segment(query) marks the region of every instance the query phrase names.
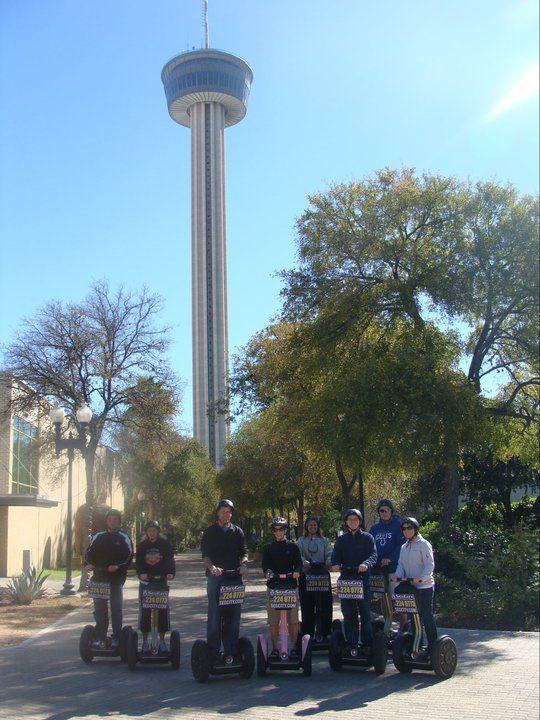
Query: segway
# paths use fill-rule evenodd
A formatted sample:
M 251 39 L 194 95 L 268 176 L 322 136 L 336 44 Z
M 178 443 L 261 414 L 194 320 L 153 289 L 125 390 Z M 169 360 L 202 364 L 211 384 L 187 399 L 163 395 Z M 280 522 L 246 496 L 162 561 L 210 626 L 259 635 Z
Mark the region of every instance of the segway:
M 331 591 L 331 578 L 326 566 L 322 563 L 312 563 L 304 576 L 305 580 L 305 593 L 314 593 L 315 601 L 315 632 L 311 639 L 311 646 L 312 652 L 327 651 L 329 647 L 329 636 L 324 634 L 322 630 L 323 619 L 322 616 L 322 604 L 323 594 Z M 302 629 L 302 635 L 304 634 Z
M 95 645 L 98 638 L 95 626 L 88 624 L 83 628 L 79 642 L 79 651 L 81 659 L 89 665 L 95 657 L 114 658 L 118 657 L 125 663 L 127 659 L 127 642 L 129 634 L 132 630 L 132 626 L 124 626 L 121 630 L 118 644 L 113 644 L 113 639 L 109 635 L 99 647 Z M 106 601 L 110 601 L 111 586 L 109 582 L 93 580 L 93 578 L 89 581 L 87 589 L 88 596 L 93 599 L 101 599 Z
M 446 635 L 439 637 L 434 643 L 430 654 L 428 655 L 425 647 L 421 647 L 424 633 L 418 609 L 417 596 L 417 590 L 414 586 L 411 578 L 398 579 L 400 584 L 395 588 L 393 596 L 393 605 L 395 612 L 407 614 L 411 619 L 405 627 L 403 632 L 399 632 L 392 645 L 393 664 L 400 673 L 409 673 L 414 669 L 433 671 L 440 679 L 449 679 L 453 674 L 457 665 L 457 648 L 453 639 Z
M 293 573 L 274 575 L 273 584 L 269 589 L 269 603 L 271 608 L 280 609 L 279 652 L 276 658 L 271 656 L 272 641 L 268 636 L 259 634 L 257 644 L 257 673 L 260 677 L 265 676 L 268 670 L 284 671 L 289 670 L 295 671 L 301 669 L 304 676 L 310 676 L 312 671 L 312 648 L 310 635 L 303 635 L 298 643 L 299 649 L 298 658 L 292 657 L 288 644 L 289 640 L 288 633 L 287 610 L 298 607 L 298 591 L 296 585 L 293 581 Z
M 341 621 L 337 620 L 332 623 L 333 630 L 329 645 L 329 665 L 335 671 L 340 671 L 343 666 L 361 667 L 367 669 L 373 667 L 377 674 L 382 674 L 386 668 L 388 649 L 383 632 L 379 631 L 374 635 L 372 647 L 365 647 L 360 643 L 356 646 L 348 646 L 346 640 Z M 364 582 L 356 567 L 342 566 L 340 578 L 337 583 L 337 595 L 340 600 L 364 600 Z
M 207 681 L 210 675 L 222 675 L 237 674 L 244 679 L 250 678 L 254 671 L 255 663 L 253 644 L 245 637 L 240 637 L 238 641 L 238 656 L 225 657 L 221 652 L 217 653 L 212 650 L 204 640 L 195 641 L 191 653 L 191 668 L 195 680 L 201 683 Z M 241 605 L 245 597 L 245 586 L 238 569 L 233 570 L 225 570 L 220 577 L 221 581 L 219 591 L 220 620 L 222 628 L 226 618 L 228 608 L 234 605 Z
M 138 664 L 170 664 L 173 670 L 178 670 L 180 666 L 180 633 L 176 630 L 171 631 L 169 645 L 165 651 L 160 651 L 159 644 L 158 619 L 160 610 L 165 610 L 169 608 L 169 589 L 166 585 L 165 577 L 161 575 L 148 576 L 148 581 L 142 589 L 141 600 L 141 609 L 151 609 L 151 631 L 149 649 L 147 653 L 139 649 L 139 639 L 137 631 L 131 629 L 127 637 L 127 646 L 126 650 L 127 664 L 130 671 L 134 671 Z
M 392 622 L 394 611 L 392 600 L 392 592 L 387 568 L 380 568 L 381 574 L 371 574 L 369 579 L 372 598 L 380 600 L 382 608 L 382 617 L 379 617 L 372 621 L 373 631 L 374 635 L 373 640 L 373 666 L 376 673 L 381 675 L 385 672 L 388 658 L 393 640 L 397 635 L 397 630 L 392 629 Z

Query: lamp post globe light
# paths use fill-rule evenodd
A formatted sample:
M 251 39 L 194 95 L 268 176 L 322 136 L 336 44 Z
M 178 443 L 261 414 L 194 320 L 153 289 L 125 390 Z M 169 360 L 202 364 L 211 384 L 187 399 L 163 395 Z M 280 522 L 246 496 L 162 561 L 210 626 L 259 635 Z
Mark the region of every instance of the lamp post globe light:
M 63 450 L 67 450 L 68 462 L 68 482 L 66 524 L 66 578 L 60 594 L 65 595 L 77 594 L 72 581 L 72 558 L 73 554 L 72 533 L 72 470 L 74 455 L 76 448 L 84 456 L 87 445 L 86 432 L 93 416 L 92 409 L 85 402 L 76 410 L 76 417 L 80 428 L 77 438 L 70 431 L 67 438 L 63 438 L 61 429 L 65 419 L 65 412 L 58 404 L 51 408 L 49 416 L 55 430 L 55 450 L 58 458 Z

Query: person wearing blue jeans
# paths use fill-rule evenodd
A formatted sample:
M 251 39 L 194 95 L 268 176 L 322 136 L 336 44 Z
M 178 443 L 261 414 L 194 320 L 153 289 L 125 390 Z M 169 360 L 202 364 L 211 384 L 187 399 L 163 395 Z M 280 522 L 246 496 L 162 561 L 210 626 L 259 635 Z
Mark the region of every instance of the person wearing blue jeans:
M 377 562 L 377 553 L 373 536 L 361 530 L 362 514 L 360 510 L 352 508 L 346 511 L 344 518 L 346 532 L 337 539 L 331 556 L 332 571 L 336 572 L 341 570 L 343 575 L 358 573 L 363 582 L 363 600 L 341 600 L 341 608 L 343 613 L 345 638 L 349 649 L 355 652 L 358 645 L 359 633 L 363 645 L 367 650 L 372 646 L 373 637 L 370 608 L 369 571 Z M 343 571 L 343 568 L 354 568 L 350 571 Z M 359 615 L 361 624 L 359 629 Z
M 412 579 L 415 591 L 420 619 L 425 629 L 428 642 L 428 650 L 420 652 L 420 660 L 430 653 L 437 636 L 437 630 L 433 613 L 434 583 L 434 559 L 432 545 L 420 534 L 418 521 L 412 517 L 407 517 L 402 519 L 401 527 L 406 541 L 401 547 L 399 558 L 395 574 L 392 578 L 394 582 L 408 578 Z
M 204 531 L 201 543 L 201 550 L 207 578 L 207 596 L 208 600 L 207 623 L 207 643 L 215 657 L 219 656 L 222 642 L 225 663 L 231 664 L 238 651 L 238 640 L 240 628 L 241 605 L 219 606 L 219 594 L 224 572 L 237 570 L 240 577 L 244 576 L 247 571 L 247 560 L 248 552 L 244 534 L 241 528 L 231 523 L 234 506 L 230 500 L 224 499 L 218 503 L 216 510 L 216 522 Z
M 106 530 L 95 534 L 85 554 L 85 563 L 93 568 L 93 580 L 108 583 L 110 587 L 110 598 L 112 629 L 111 648 L 118 647 L 119 640 L 122 623 L 123 587 L 126 579 L 127 571 L 133 555 L 131 540 L 128 535 L 120 530 L 121 518 L 121 512 L 111 508 L 106 515 Z M 95 645 L 98 650 L 106 646 L 109 622 L 108 607 L 108 601 L 104 599 L 94 598 L 94 617 L 96 621 L 96 636 Z

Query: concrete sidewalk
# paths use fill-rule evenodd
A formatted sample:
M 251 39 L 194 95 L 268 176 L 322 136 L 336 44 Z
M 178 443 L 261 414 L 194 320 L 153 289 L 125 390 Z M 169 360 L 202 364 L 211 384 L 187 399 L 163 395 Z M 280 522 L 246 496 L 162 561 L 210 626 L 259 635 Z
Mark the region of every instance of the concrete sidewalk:
M 96 661 L 90 666 L 83 664 L 78 655 L 78 640 L 82 626 L 92 621 L 90 610 L 81 609 L 63 619 L 50 631 L 21 646 L 0 650 L 0 718 L 45 720 L 94 719 L 107 717 L 197 720 L 215 720 L 224 716 L 240 720 L 289 720 L 312 716 L 324 720 L 352 720 L 358 718 L 381 720 L 406 717 L 435 720 L 532 720 L 538 718 L 538 636 L 533 633 L 502 633 L 487 631 L 450 630 L 459 647 L 459 667 L 452 679 L 442 682 L 432 674 L 416 672 L 406 676 L 396 672 L 390 662 L 385 675 L 378 677 L 371 671 L 344 670 L 340 673 L 331 672 L 325 655 L 314 656 L 313 676 L 274 674 L 246 681 L 235 678 L 213 678 L 203 685 L 196 683 L 191 676 L 189 658 L 192 642 L 205 634 L 206 601 L 204 579 L 198 554 L 190 553 L 179 558 L 177 577 L 171 587 L 171 621 L 182 634 L 182 667 L 176 673 L 167 666 L 140 667 L 133 673 L 117 661 Z M 254 640 L 265 624 L 264 586 L 257 570 L 251 571 L 243 617 L 243 632 Z M 136 581 L 128 580 L 125 595 L 125 622 L 136 623 Z M 336 603 L 335 615 L 341 617 Z

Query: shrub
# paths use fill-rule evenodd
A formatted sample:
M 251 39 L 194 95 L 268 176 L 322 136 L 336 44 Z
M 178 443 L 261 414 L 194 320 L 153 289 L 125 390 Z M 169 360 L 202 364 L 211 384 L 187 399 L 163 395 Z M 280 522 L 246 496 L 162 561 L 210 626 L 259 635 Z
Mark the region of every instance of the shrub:
M 43 585 L 49 574 L 45 574 L 44 570 L 38 572 L 33 565 L 17 577 L 12 579 L 7 587 L 7 594 L 13 604 L 26 605 L 30 604 L 36 599 L 43 597 L 45 593 Z
M 474 625 L 488 628 L 530 630 L 538 626 L 538 591 L 539 585 L 538 530 L 525 527 L 510 529 L 497 527 L 489 524 L 474 525 L 468 516 L 459 517 L 448 536 L 443 535 L 437 522 L 428 523 L 422 530 L 422 534 L 433 544 L 436 562 L 437 606 L 441 623 Z

